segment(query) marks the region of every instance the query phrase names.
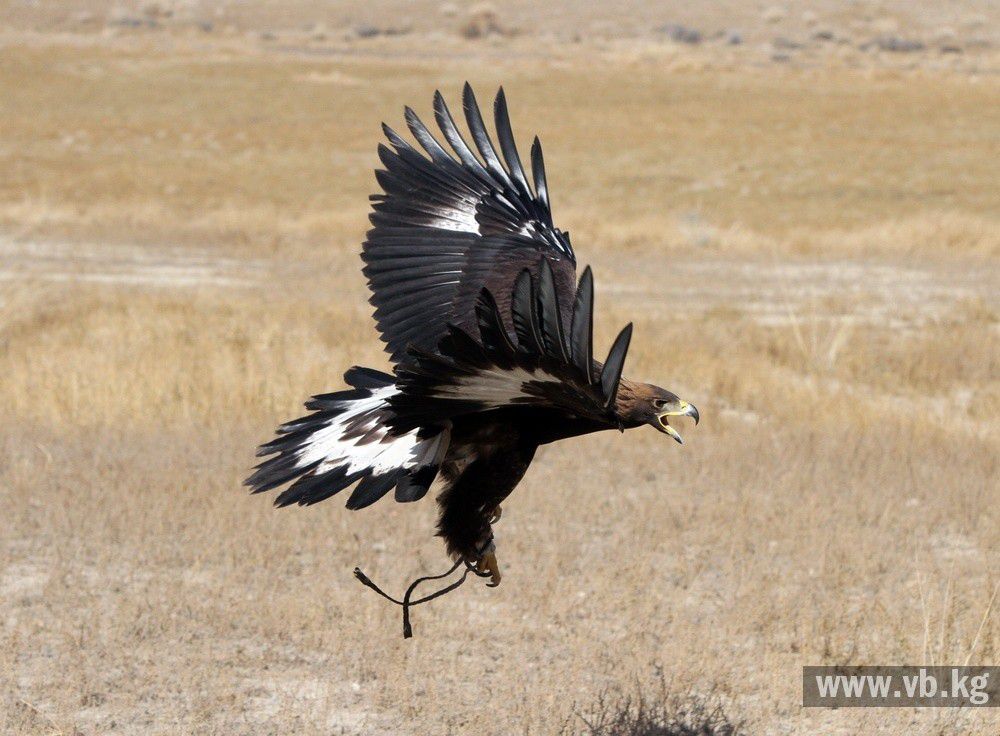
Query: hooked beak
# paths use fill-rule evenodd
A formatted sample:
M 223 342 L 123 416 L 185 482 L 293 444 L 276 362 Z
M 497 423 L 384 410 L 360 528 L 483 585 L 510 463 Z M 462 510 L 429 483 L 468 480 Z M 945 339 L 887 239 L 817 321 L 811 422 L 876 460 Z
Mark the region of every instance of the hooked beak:
M 656 415 L 656 419 L 653 425 L 660 431 L 670 436 L 680 444 L 683 444 L 683 439 L 676 429 L 669 425 L 668 418 L 672 416 L 688 416 L 694 419 L 696 426 L 700 419 L 700 414 L 695 406 L 684 401 L 679 401 L 676 409 L 669 410 Z

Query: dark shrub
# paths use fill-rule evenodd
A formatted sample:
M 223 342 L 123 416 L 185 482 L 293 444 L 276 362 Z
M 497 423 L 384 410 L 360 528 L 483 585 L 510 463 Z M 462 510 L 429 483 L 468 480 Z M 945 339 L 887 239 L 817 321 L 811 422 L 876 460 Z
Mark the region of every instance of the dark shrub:
M 563 728 L 561 736 L 742 736 L 742 723 L 732 722 L 715 696 L 681 695 L 671 693 L 665 682 L 661 682 L 652 694 L 636 688 L 634 692 L 607 691 L 601 694 L 592 706 L 585 708 L 577 708 L 570 720 Z

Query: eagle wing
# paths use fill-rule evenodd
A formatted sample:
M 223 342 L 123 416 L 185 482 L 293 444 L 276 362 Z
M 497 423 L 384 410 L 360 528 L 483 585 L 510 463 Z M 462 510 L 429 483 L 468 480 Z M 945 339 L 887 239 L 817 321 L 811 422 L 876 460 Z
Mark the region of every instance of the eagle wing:
M 396 369 L 398 393 L 391 399 L 397 430 L 442 423 L 460 416 L 505 408 L 520 407 L 557 411 L 563 414 L 614 425 L 617 420 L 613 409 L 632 332 L 631 323 L 621 330 L 603 364 L 593 359 L 593 278 L 588 266 L 573 296 L 569 328 L 564 330 L 560 317 L 562 313 L 552 267 L 543 260 L 536 277 L 526 268 L 516 278 L 509 301 L 513 335 L 507 328 L 497 301 L 488 289 L 482 289 L 474 307 L 479 339 L 453 323 L 435 351 L 411 350 L 411 362 Z
M 470 85 L 464 85 L 463 109 L 478 157 L 464 139 L 439 91 L 434 98 L 435 119 L 451 152 L 438 141 L 410 108 L 406 108 L 405 120 L 422 153 L 387 126 L 382 125 L 391 147 L 379 145 L 379 156 L 385 168 L 375 172 L 383 193 L 372 196 L 371 228 L 361 251 L 378 329 L 396 366 L 412 361 L 410 349 L 433 354 L 452 324 L 468 333 L 477 329 L 476 304 L 484 288 L 497 297 L 501 321 L 510 327 L 510 297 L 516 277 L 525 269 L 536 278 L 542 263 L 549 263 L 554 287 L 563 305 L 570 304 L 574 294 L 575 258 L 568 235 L 553 226 L 541 147 L 536 137 L 531 150 L 531 185 L 520 159 L 511 128 L 504 91 L 500 88 L 493 109 L 500 154 L 494 146 Z M 569 311 L 555 316 L 569 330 Z

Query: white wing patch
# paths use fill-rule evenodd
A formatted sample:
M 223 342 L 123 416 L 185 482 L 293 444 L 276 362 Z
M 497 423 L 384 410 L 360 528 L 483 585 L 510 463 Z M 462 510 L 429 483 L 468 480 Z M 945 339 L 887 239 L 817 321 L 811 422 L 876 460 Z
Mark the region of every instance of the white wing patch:
M 530 399 L 535 397 L 524 389 L 527 382 L 560 382 L 559 378 L 540 370 L 532 371 L 517 367 L 507 370 L 495 367 L 487 370 L 482 370 L 472 376 L 458 378 L 454 384 L 440 385 L 433 388 L 431 394 L 435 398 L 478 402 L 487 407 L 495 408 L 512 404 L 525 403 L 525 399 Z
M 477 235 L 481 234 L 480 226 L 476 218 L 477 201 L 462 200 L 459 207 L 448 208 L 444 206 L 438 207 L 436 212 L 437 218 L 427 224 L 427 226 L 461 232 L 473 233 Z

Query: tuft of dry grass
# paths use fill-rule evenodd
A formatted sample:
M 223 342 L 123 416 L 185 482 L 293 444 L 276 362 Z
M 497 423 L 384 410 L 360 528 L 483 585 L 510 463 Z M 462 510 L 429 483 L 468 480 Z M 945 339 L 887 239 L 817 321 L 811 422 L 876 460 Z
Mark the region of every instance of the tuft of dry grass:
M 543 449 L 497 527 L 505 583 L 495 591 L 475 586 L 416 610 L 418 637 L 400 641 L 396 612 L 352 580 L 355 563 L 391 587 L 442 564 L 432 504 L 382 504 L 350 514 L 337 501 L 279 513 L 241 489 L 255 446 L 312 393 L 335 389 L 350 364 L 386 365 L 374 333 L 356 252 L 364 230 L 378 119 L 398 123 L 404 101 L 426 113 L 433 88 L 458 91 L 470 61 L 393 53 L 320 57 L 222 45 L 37 42 L 0 47 L 0 167 L 0 500 L 0 730 L 16 734 L 57 733 L 557 733 L 581 704 L 624 682 L 653 688 L 661 672 L 683 692 L 716 690 L 730 718 L 757 732 L 996 733 L 986 712 L 803 711 L 798 690 L 802 664 L 996 662 L 1000 647 L 997 589 L 1000 566 L 1000 356 L 995 83 L 926 69 L 880 76 L 847 69 L 680 68 L 583 50 L 576 56 L 504 57 L 472 79 L 485 92 L 503 78 L 519 135 L 542 134 L 557 220 L 597 275 L 598 336 L 604 345 L 626 319 L 637 323 L 628 373 L 667 386 L 699 406 L 703 420 L 681 449 L 653 432 L 600 435 Z M 642 712 L 654 724 L 680 718 L 654 703 Z
M 683 695 L 671 691 L 662 675 L 659 683 L 648 691 L 637 686 L 632 693 L 619 688 L 599 693 L 594 703 L 587 707 L 578 709 L 560 732 L 563 736 L 737 736 L 744 732 L 742 724 L 732 721 L 717 698 L 694 693 Z

